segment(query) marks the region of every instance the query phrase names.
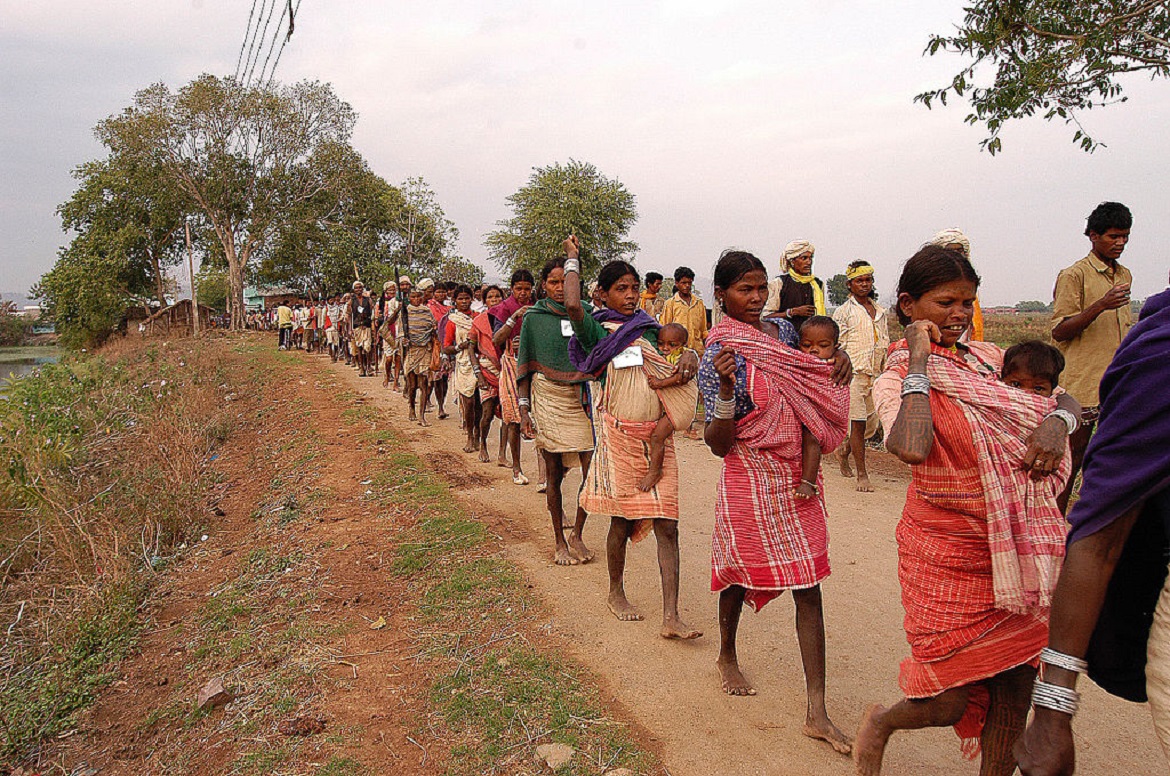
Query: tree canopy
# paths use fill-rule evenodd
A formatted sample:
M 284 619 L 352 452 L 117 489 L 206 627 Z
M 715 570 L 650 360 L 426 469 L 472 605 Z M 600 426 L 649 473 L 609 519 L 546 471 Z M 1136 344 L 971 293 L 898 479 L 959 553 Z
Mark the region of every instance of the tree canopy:
M 631 259 L 638 249 L 637 244 L 625 239 L 637 218 L 634 196 L 619 181 L 607 178 L 592 164 L 571 160 L 566 164 L 556 164 L 534 169 L 527 184 L 506 199 L 512 212 L 511 218 L 497 222 L 499 229 L 489 234 L 485 242 L 490 258 L 506 273 L 523 267 L 537 273 L 549 259 L 562 254 L 561 243 L 572 232 L 581 240 L 582 271 L 587 277 L 595 274 L 602 264 L 615 259 Z
M 981 146 L 993 154 L 1002 149 L 1000 132 L 1005 122 L 1039 114 L 1046 120 L 1059 119 L 1076 127 L 1072 140 L 1091 153 L 1099 144 L 1079 123 L 1078 112 L 1127 100 L 1118 77 L 1128 73 L 1143 73 L 1153 78 L 1170 76 L 1170 0 L 977 0 L 966 7 L 964 20 L 953 35 L 932 35 L 925 52 L 932 55 L 947 51 L 973 60 L 944 87 L 921 93 L 914 99 L 930 108 L 935 101 L 946 104 L 949 96 L 968 98 L 971 108 L 965 122 L 984 125 L 988 133 Z M 980 76 L 983 64 L 995 70 L 990 82 Z
M 233 328 L 243 327 L 243 290 L 249 263 L 266 248 L 289 219 L 305 212 L 303 206 L 310 201 L 322 202 L 320 195 L 332 191 L 340 169 L 351 157 L 348 144 L 357 117 L 352 108 L 337 97 L 329 85 L 307 80 L 290 86 L 271 82 L 246 86 L 233 79 L 204 75 L 176 92 L 159 83 L 137 93 L 131 107 L 99 124 L 96 135 L 115 154 L 145 165 L 157 166 L 193 203 L 212 229 L 227 262 Z M 325 198 L 324 203 L 333 206 L 335 198 Z

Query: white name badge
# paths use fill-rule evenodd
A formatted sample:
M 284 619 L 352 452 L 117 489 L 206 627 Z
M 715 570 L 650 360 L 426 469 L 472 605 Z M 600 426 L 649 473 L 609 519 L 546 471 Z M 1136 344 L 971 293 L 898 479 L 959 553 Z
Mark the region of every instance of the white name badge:
M 360 313 L 364 313 L 364 306 L 358 306 L 357 308 L 357 312 Z
M 641 347 L 636 344 L 627 348 L 617 355 L 612 361 L 613 366 L 618 369 L 643 366 L 644 361 Z
M 571 337 L 573 334 L 572 322 L 568 319 L 561 319 L 560 323 L 561 325 L 561 332 L 564 337 Z

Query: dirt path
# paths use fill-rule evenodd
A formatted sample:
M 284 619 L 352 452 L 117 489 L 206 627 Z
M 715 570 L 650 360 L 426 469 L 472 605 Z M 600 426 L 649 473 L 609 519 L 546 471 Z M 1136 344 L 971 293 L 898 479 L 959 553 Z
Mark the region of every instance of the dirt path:
M 606 693 L 651 731 L 671 775 L 851 774 L 851 761 L 802 736 L 804 689 L 789 596 L 776 600 L 757 616 L 746 612 L 740 630 L 741 665 L 760 693 L 753 698 L 731 698 L 721 693 L 713 663 L 717 646 L 715 599 L 709 590 L 710 534 L 719 462 L 701 442 L 677 439 L 682 483 L 682 617 L 707 635 L 693 643 L 667 642 L 657 636 L 660 599 L 655 553 L 649 541 L 633 548 L 628 557 L 627 586 L 631 598 L 648 616 L 643 623 L 620 623 L 606 612 L 604 542 L 608 520 L 594 516 L 585 530 L 586 543 L 599 554 L 597 563 L 567 569 L 551 565 L 551 541 L 543 496 L 536 492 L 535 454 L 530 442 L 524 449 L 524 466 L 534 485 L 513 486 L 509 472 L 460 452 L 464 441 L 455 416 L 424 429 L 406 422 L 406 406 L 400 394 L 381 388 L 380 380 L 358 378 L 351 368 L 330 366 L 339 381 L 382 405 L 413 448 L 439 466 L 446 476 L 487 483 L 463 492 L 480 511 L 502 513 L 528 536 L 508 548 L 555 612 L 554 630 L 570 641 L 573 657 L 607 682 Z M 833 574 L 824 586 L 827 629 L 830 712 L 842 730 L 854 732 L 868 703 L 898 700 L 897 666 L 906 653 L 893 536 L 907 481 L 900 464 L 884 455 L 874 463 L 876 494 L 859 494 L 826 463 Z M 1166 771 L 1145 707 L 1114 699 L 1085 682 L 1083 709 L 1076 722 L 1079 773 L 1154 773 Z M 977 773 L 976 764 L 962 762 L 954 732 L 944 729 L 901 734 L 892 741 L 886 760 L 888 773 Z

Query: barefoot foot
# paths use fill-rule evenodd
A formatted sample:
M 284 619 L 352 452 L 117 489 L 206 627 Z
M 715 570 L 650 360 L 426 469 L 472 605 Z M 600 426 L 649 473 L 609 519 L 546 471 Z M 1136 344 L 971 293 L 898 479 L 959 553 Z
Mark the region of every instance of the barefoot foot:
M 672 618 L 664 618 L 660 633 L 661 637 L 668 639 L 674 639 L 689 640 L 696 639 L 702 636 L 703 632 L 692 628 L 686 624 L 676 616 Z
M 610 595 L 607 604 L 610 611 L 619 621 L 640 621 L 644 619 L 643 615 L 634 607 L 629 603 L 624 594 L 620 593 Z
M 867 475 L 859 475 L 857 480 L 856 491 L 867 493 L 874 492 L 874 488 Z
M 889 738 L 889 733 L 882 730 L 880 719 L 887 709 L 875 703 L 868 708 L 862 720 L 853 748 L 853 756 L 856 766 L 856 773 L 860 776 L 879 776 L 884 750 Z
M 588 549 L 581 538 L 576 536 L 570 536 L 568 540 L 569 551 L 570 555 L 582 564 L 590 562 L 594 557 L 594 553 Z
M 579 561 L 571 555 L 570 549 L 566 546 L 561 546 L 556 548 L 554 558 L 555 565 L 564 566 L 578 565 Z
M 841 474 L 843 477 L 852 478 L 854 473 L 849 461 L 848 455 L 843 455 L 839 453 L 837 455 Z
M 816 740 L 823 740 L 832 746 L 838 753 L 848 755 L 852 750 L 852 740 L 835 726 L 826 716 L 820 720 L 807 719 L 803 727 L 803 734 Z
M 736 661 L 728 662 L 717 661 L 717 667 L 720 674 L 723 691 L 727 694 L 734 696 L 754 696 L 756 691 L 742 674 Z
M 479 461 L 485 463 L 491 463 L 490 455 L 486 449 L 486 448 L 480 450 L 478 458 Z
M 462 448 L 463 452 L 468 453 L 472 453 L 476 451 L 475 447 L 474 447 L 469 443 Z

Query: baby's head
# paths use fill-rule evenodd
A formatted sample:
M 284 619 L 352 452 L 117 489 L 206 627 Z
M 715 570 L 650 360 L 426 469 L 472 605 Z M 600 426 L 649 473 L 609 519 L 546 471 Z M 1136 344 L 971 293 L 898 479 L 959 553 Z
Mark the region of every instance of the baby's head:
M 677 350 L 685 347 L 689 339 L 689 334 L 686 328 L 680 324 L 676 323 L 671 323 L 662 327 L 658 334 L 658 349 L 664 355 L 669 355 Z
M 1004 383 L 1013 387 L 1047 397 L 1051 396 L 1058 383 L 1059 377 L 1065 366 L 1065 360 L 1061 352 L 1050 344 L 1038 340 L 1034 340 L 1014 345 L 1005 352 L 1001 378 Z
M 809 318 L 802 323 L 799 332 L 799 347 L 801 351 L 815 356 L 824 360 L 831 360 L 835 358 L 838 345 L 839 326 L 831 317 L 817 315 Z

